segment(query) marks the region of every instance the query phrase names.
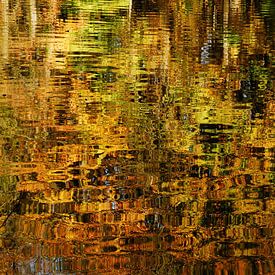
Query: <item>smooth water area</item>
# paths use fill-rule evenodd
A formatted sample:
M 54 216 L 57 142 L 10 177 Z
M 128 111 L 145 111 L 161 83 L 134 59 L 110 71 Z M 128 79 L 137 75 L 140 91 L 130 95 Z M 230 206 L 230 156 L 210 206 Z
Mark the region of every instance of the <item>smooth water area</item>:
M 0 274 L 155 274 L 174 275 L 235 274 L 242 275 L 274 274 L 274 172 L 275 102 L 274 98 L 275 2 L 271 0 L 62 0 L 0 0 Z

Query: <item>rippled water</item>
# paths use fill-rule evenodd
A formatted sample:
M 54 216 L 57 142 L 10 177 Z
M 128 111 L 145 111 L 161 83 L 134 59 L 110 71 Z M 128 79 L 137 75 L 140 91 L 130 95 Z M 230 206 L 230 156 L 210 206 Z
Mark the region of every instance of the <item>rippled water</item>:
M 172 0 L 1 0 L 0 5 L 0 178 L 0 274 L 262 274 L 274 274 L 274 139 L 275 135 L 274 120 L 274 29 L 275 5 L 273 0 L 250 1 Z

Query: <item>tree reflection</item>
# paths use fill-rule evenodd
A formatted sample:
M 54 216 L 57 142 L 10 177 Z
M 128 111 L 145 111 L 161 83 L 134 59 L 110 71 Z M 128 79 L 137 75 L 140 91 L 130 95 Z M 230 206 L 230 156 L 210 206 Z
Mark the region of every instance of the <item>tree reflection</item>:
M 1 271 L 6 272 L 28 273 L 77 272 L 150 274 L 154 272 L 174 274 L 198 274 L 223 272 L 273 273 L 270 258 L 272 248 L 271 241 L 272 189 L 272 144 L 274 100 L 273 96 L 271 18 L 275 6 L 269 1 L 189 1 L 185 0 L 165 1 L 130 1 L 126 0 L 102 1 L 31 1 L 2 1 L 0 19 L 1 77 L 0 88 L 1 197 Z

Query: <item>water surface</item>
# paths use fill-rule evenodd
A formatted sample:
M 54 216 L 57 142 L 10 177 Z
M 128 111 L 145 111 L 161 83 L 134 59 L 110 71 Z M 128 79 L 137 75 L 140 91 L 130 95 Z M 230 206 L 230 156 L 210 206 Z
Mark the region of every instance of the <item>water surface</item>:
M 274 274 L 274 186 L 274 32 L 275 4 L 270 0 L 255 1 L 151 0 L 55 0 L 1 0 L 0 5 L 0 224 L 0 271 L 4 274 L 257 274 Z

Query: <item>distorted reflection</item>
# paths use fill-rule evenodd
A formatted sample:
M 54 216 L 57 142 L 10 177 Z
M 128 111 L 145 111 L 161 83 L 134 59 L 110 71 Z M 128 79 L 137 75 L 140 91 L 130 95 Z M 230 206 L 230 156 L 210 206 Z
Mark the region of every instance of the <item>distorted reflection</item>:
M 0 5 L 0 219 L 0 273 L 9 274 L 274 274 L 273 242 L 274 183 L 274 79 L 273 75 L 275 2 L 268 0 L 255 1 L 157 0 L 1 0 Z

